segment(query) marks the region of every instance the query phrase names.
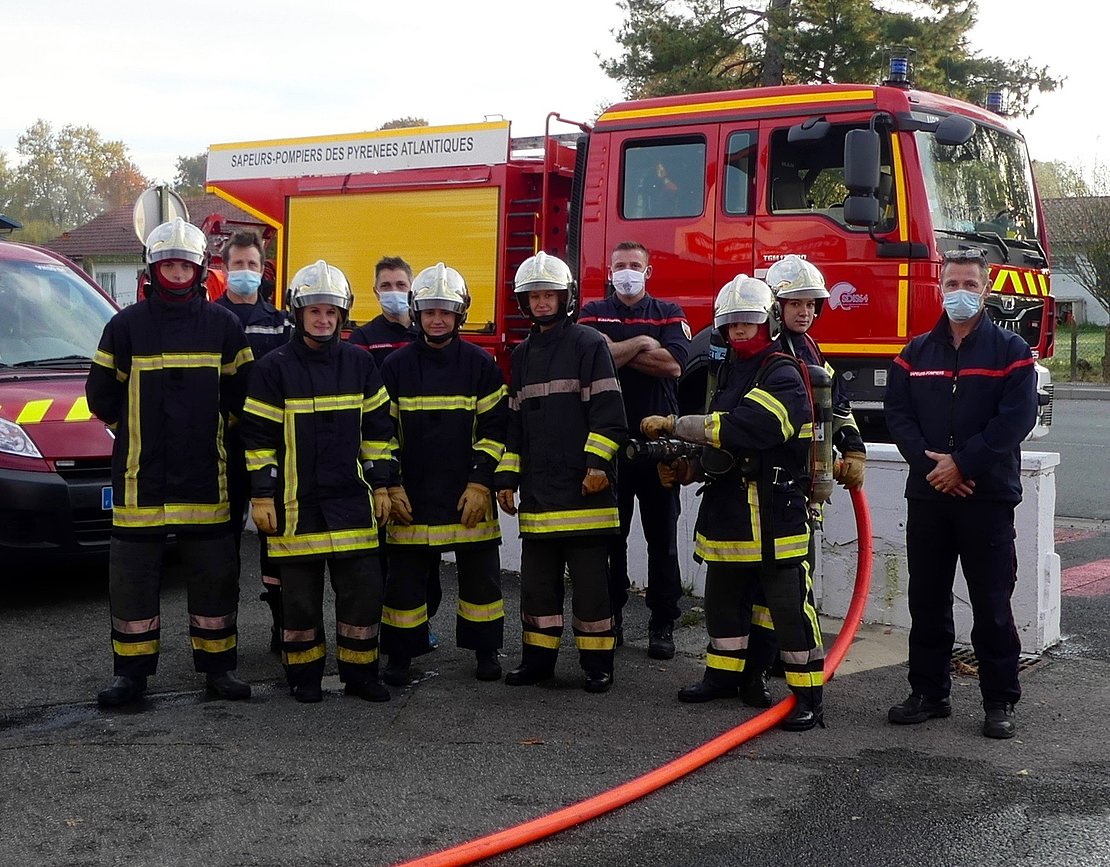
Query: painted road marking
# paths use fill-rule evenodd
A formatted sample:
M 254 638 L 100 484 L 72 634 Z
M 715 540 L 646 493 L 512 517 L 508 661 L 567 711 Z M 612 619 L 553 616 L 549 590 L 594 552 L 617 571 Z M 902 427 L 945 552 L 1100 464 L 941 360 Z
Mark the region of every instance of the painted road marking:
M 1074 596 L 1089 597 L 1110 594 L 1110 558 L 1108 558 L 1062 570 L 1061 575 L 1062 592 L 1067 595 Z

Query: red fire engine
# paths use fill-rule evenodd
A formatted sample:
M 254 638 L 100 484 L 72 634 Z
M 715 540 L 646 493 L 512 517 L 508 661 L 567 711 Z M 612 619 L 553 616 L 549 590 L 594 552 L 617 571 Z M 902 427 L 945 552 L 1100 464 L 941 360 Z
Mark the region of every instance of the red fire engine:
M 542 138 L 510 141 L 508 122 L 216 145 L 209 152 L 207 187 L 272 226 L 278 235 L 279 278 L 320 257 L 346 270 L 356 292 L 354 319 L 363 321 L 378 313 L 371 290 L 374 262 L 383 255 L 402 255 L 418 269 L 442 260 L 466 274 L 473 296 L 467 335 L 502 360 L 527 330 L 512 293 L 512 276 L 521 261 L 539 248 L 565 258 L 578 276 L 585 301 L 604 295 L 610 249 L 621 240 L 638 240 L 649 249 L 654 270 L 648 291 L 682 304 L 696 337 L 681 391 L 683 410 L 699 409 L 704 396 L 713 297 L 719 287 L 740 272 L 762 276 L 771 263 L 789 252 L 804 256 L 823 269 L 831 294 L 813 334 L 849 382 L 858 416 L 879 415 L 888 363 L 910 337 L 931 328 L 938 316 L 940 257 L 949 249 L 980 248 L 992 264 L 991 317 L 1024 336 L 1040 359 L 1053 354 L 1054 320 L 1046 233 L 1025 142 L 1005 117 L 965 102 L 890 84 L 797 86 L 678 96 L 619 103 L 572 135 L 552 133 L 553 113 Z

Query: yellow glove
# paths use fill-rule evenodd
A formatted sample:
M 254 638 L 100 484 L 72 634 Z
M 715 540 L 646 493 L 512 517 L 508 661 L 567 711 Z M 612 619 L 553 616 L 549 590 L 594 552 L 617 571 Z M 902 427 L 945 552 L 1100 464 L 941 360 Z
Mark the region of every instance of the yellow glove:
M 604 470 L 593 468 L 589 468 L 586 472 L 581 489 L 583 496 L 598 493 L 605 491 L 609 486 L 609 480 L 607 475 Z
M 492 505 L 490 489 L 480 484 L 471 482 L 466 487 L 456 507 L 461 514 L 461 522 L 465 528 L 473 528 L 491 513 Z
M 394 486 L 387 489 L 391 507 L 390 518 L 393 522 L 402 525 L 409 525 L 413 522 L 412 507 L 403 486 Z
M 862 487 L 864 480 L 866 464 L 866 454 L 859 452 L 846 452 L 834 466 L 834 479 L 846 488 L 853 490 Z
M 675 416 L 672 415 L 666 416 L 651 415 L 643 418 L 640 424 L 640 430 L 642 434 L 650 439 L 657 439 L 664 436 L 673 434 L 675 425 Z
M 512 516 L 517 514 L 517 509 L 515 505 L 515 492 L 511 489 L 503 489 L 498 491 L 496 496 L 500 508 L 507 514 Z
M 277 520 L 275 502 L 272 497 L 251 498 L 251 511 L 252 519 L 260 532 L 267 535 L 273 535 L 277 533 Z
M 695 466 L 685 458 L 680 458 L 669 464 L 661 462 L 657 465 L 657 473 L 662 487 L 670 489 L 676 485 L 688 485 L 694 481 L 696 473 Z
M 374 508 L 376 521 L 379 526 L 383 526 L 389 522 L 392 508 L 392 499 L 388 489 L 383 487 L 373 489 Z

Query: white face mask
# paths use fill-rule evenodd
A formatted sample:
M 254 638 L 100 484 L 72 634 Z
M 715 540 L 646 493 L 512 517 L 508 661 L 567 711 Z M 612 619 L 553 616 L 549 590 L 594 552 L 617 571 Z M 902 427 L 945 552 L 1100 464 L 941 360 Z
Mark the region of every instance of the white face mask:
M 617 294 L 626 297 L 633 297 L 644 291 L 646 279 L 644 272 L 628 269 L 623 269 L 612 273 L 611 281 Z

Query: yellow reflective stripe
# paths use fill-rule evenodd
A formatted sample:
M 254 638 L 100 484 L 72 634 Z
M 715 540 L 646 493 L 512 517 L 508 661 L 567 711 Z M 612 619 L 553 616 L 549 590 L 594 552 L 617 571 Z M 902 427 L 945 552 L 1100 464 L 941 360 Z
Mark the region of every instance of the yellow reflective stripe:
M 222 359 L 219 353 L 165 353 L 157 356 L 137 356 L 132 358 L 132 370 L 147 371 L 171 369 L 199 369 L 210 368 L 218 370 L 222 368 Z
M 92 420 L 93 415 L 88 407 L 87 398 L 83 396 L 76 399 L 65 418 L 65 422 L 84 421 Z
M 768 411 L 778 420 L 785 439 L 790 439 L 794 433 L 794 429 L 790 421 L 789 414 L 785 406 L 769 392 L 761 388 L 753 388 L 744 396 Z
M 113 354 L 107 352 L 98 348 L 93 358 L 94 363 L 116 373 L 116 367 Z
M 267 536 L 267 553 L 272 557 L 316 555 L 323 555 L 376 548 L 379 544 L 375 528 L 370 528 L 291 535 Z M 291 507 L 286 505 L 287 527 Z
M 496 461 L 500 461 L 505 449 L 504 444 L 487 438 L 479 440 L 474 443 L 474 449 L 486 453 Z
M 256 450 L 245 450 L 245 456 L 247 469 L 251 471 L 259 470 L 271 465 L 277 466 L 277 454 L 276 449 L 260 449 Z
M 719 448 L 721 445 L 721 439 L 722 413 L 715 412 L 708 415 L 705 427 L 705 431 L 708 442 L 712 445 Z
M 522 635 L 522 641 L 524 644 L 531 645 L 548 649 L 558 649 L 560 645 L 560 637 L 529 631 L 524 631 Z
M 418 395 L 420 396 L 399 397 L 396 402 L 402 412 L 426 411 L 437 410 L 458 410 L 475 411 L 479 402 L 476 397 L 467 395 Z
M 580 650 L 609 651 L 615 648 L 615 636 L 586 636 L 576 635 L 575 640 L 576 648 Z
M 29 400 L 14 421 L 18 424 L 40 423 L 53 402 L 53 398 Z
M 231 518 L 228 503 L 220 504 L 166 504 L 158 506 L 141 507 L 113 504 L 113 525 L 123 527 L 155 527 L 170 524 L 216 524 L 226 522 Z
M 389 460 L 392 454 L 390 443 L 385 441 L 373 441 L 363 440 L 360 445 L 360 456 L 361 460 Z
M 440 546 L 487 541 L 500 539 L 500 522 L 496 519 L 479 522 L 472 528 L 466 528 L 462 523 L 438 525 L 414 524 L 407 525 L 391 524 L 385 525 L 390 543 L 412 545 L 431 545 Z
M 496 472 L 512 472 L 519 473 L 521 469 L 520 454 L 505 451 L 503 454 L 496 468 Z
M 285 663 L 290 665 L 311 663 L 325 656 L 325 645 L 320 643 L 307 650 L 286 652 L 283 655 Z
M 812 422 L 808 422 L 803 424 L 799 431 L 798 439 L 813 439 L 813 430 L 814 430 Z
M 619 448 L 618 443 L 611 439 L 595 432 L 590 432 L 585 442 L 584 449 L 586 452 L 594 454 L 606 460 L 611 460 L 616 454 Z
M 785 670 L 785 677 L 786 683 L 791 687 L 805 687 L 822 686 L 824 683 L 824 675 L 823 671 L 809 672 L 800 672 Z
M 235 648 L 237 643 L 236 636 L 232 635 L 222 639 L 207 639 L 194 636 L 191 637 L 191 643 L 193 650 L 210 653 L 218 653 L 227 651 Z
M 471 622 L 491 622 L 504 618 L 504 607 L 502 599 L 486 604 L 475 604 L 459 599 L 457 605 L 457 612 L 460 617 Z
M 122 656 L 136 656 L 157 654 L 159 652 L 160 642 L 158 639 L 140 642 L 124 642 L 113 639 L 113 649 L 116 654 Z
M 281 408 L 270 405 L 252 397 L 248 397 L 245 402 L 244 407 L 244 413 L 249 413 L 274 423 L 280 424 L 283 420 L 283 412 Z
M 616 507 L 607 508 L 539 513 L 518 512 L 520 532 L 527 533 L 582 531 L 619 527 L 619 514 Z
M 365 651 L 358 651 L 352 650 L 343 646 L 337 646 L 337 659 L 340 661 L 355 664 L 370 664 L 377 660 L 379 656 L 379 652 L 377 648 Z
M 364 397 L 362 403 L 362 410 L 364 414 L 368 414 L 389 403 L 389 396 L 383 385 L 374 395 L 368 397 Z
M 706 656 L 706 661 L 707 667 L 725 671 L 742 672 L 745 666 L 745 660 L 740 658 L 725 656 L 708 652 Z
M 382 624 L 398 628 L 414 628 L 428 621 L 426 604 L 413 609 L 403 610 L 384 606 L 382 612 Z
M 235 374 L 239 368 L 249 363 L 254 361 L 253 353 L 249 346 L 238 352 L 234 359 L 221 367 L 221 372 L 226 375 L 230 376 Z
M 493 409 L 507 396 L 508 392 L 506 386 L 502 385 L 498 389 L 486 396 L 478 399 L 476 408 L 478 414 L 483 414 Z
M 770 610 L 766 606 L 758 605 L 753 605 L 751 620 L 752 624 L 760 627 L 773 630 L 774 626 Z
M 762 558 L 762 546 L 760 540 L 710 540 L 698 532 L 695 537 L 695 554 L 704 560 L 718 562 L 759 563 Z M 787 559 L 804 556 L 808 551 L 809 537 L 807 533 L 775 539 L 775 560 Z

